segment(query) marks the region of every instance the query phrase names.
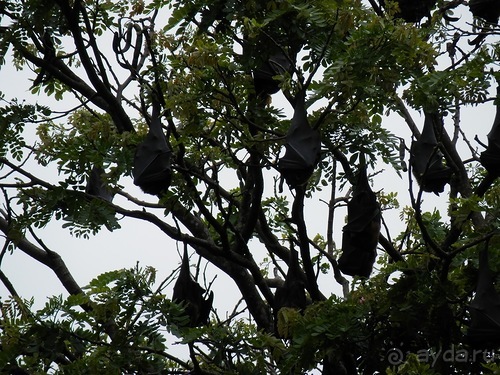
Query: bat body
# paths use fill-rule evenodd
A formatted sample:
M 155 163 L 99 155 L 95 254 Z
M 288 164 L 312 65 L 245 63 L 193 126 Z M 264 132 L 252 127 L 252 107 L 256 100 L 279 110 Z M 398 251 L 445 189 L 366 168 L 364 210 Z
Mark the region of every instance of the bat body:
M 376 257 L 376 250 L 381 224 L 381 211 L 375 195 L 369 185 L 365 166 L 359 172 L 358 180 L 355 186 L 351 200 L 348 203 L 347 224 L 343 227 L 342 248 L 342 253 L 338 261 L 339 269 L 345 274 L 353 276 L 369 277 L 371 273 Z
M 480 159 L 481 163 L 485 168 L 488 172 L 496 177 L 500 177 L 500 102 L 496 106 L 496 114 L 493 126 L 488 136 L 488 146 L 485 151 L 481 152 Z M 497 98 L 500 98 L 500 84 L 497 88 Z
M 416 23 L 421 21 L 421 19 L 427 16 L 430 16 L 430 10 L 436 5 L 436 0 L 397 0 L 400 11 L 395 14 L 395 17 L 403 19 L 407 22 Z M 385 4 L 385 0 L 380 1 L 383 7 Z
M 469 307 L 471 322 L 467 335 L 470 344 L 475 347 L 490 348 L 494 348 L 500 346 L 500 296 L 496 291 L 494 285 L 494 277 L 488 265 L 488 249 L 486 246 L 481 252 L 479 262 L 479 273 L 475 296 Z
M 189 268 L 189 258 L 187 252 L 187 248 L 185 248 L 180 272 L 173 289 L 173 295 L 172 300 L 176 303 L 183 305 L 186 313 L 190 319 L 188 326 L 193 327 L 209 324 L 209 315 L 213 302 L 213 293 L 211 290 L 206 300 L 204 296 L 206 292 L 191 276 Z
M 306 183 L 312 174 L 320 157 L 321 143 L 319 131 L 311 128 L 307 119 L 307 113 L 305 107 L 305 92 L 300 92 L 297 97 L 291 124 L 286 138 L 285 149 L 285 154 L 278 162 L 278 169 L 287 182 L 292 188 Z
M 102 175 L 104 174 L 104 170 L 100 167 L 94 166 L 91 171 L 89 177 L 85 192 L 89 194 L 107 201 L 112 202 L 114 195 L 107 187 L 104 183 L 102 179 Z
M 280 89 L 279 82 L 273 78 L 274 76 L 281 75 L 292 70 L 292 65 L 288 58 L 281 52 L 270 57 L 260 68 L 255 70 L 253 75 L 255 91 L 258 96 L 265 96 L 277 93 Z
M 289 335 L 281 330 L 280 325 L 285 321 L 281 316 L 279 311 L 283 308 L 292 308 L 301 311 L 306 308 L 307 302 L 305 288 L 305 284 L 301 276 L 301 271 L 298 259 L 298 254 L 296 250 L 292 248 L 290 251 L 290 257 L 287 274 L 283 285 L 277 288 L 275 294 L 273 310 L 275 333 L 278 337 L 286 337 Z
M 274 309 L 276 313 L 283 307 L 289 307 L 301 309 L 305 309 L 307 302 L 306 303 L 305 284 L 301 277 L 301 272 L 298 260 L 298 255 L 297 250 L 291 249 L 290 254 L 289 268 L 283 286 L 277 288 L 275 295 L 275 304 Z
M 146 138 L 142 143 L 138 145 L 134 159 L 133 172 L 134 184 L 138 186 L 146 193 L 154 195 L 160 195 L 166 192 L 170 184 L 172 171 L 171 168 L 171 150 L 167 143 L 166 138 L 162 130 L 161 121 L 159 115 L 159 109 L 154 109 L 152 118 Z
M 497 0 L 469 0 L 469 7 L 471 12 L 474 16 L 482 19 L 488 22 L 496 24 L 500 16 L 500 2 Z
M 450 181 L 452 172 L 450 168 L 443 165 L 443 157 L 439 150 L 434 128 L 434 121 L 439 121 L 438 116 L 426 113 L 424 125 L 420 138 L 416 141 L 412 142 L 410 163 L 412 167 L 413 173 L 417 181 L 423 190 L 427 192 L 433 192 L 437 195 L 444 190 L 444 186 Z

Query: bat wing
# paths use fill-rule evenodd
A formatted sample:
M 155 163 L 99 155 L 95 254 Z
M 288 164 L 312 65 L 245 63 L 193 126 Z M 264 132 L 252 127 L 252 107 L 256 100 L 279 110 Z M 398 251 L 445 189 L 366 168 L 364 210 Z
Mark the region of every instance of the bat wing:
M 435 135 L 433 122 L 435 115 L 430 114 L 426 114 L 423 131 L 420 137 L 417 141 L 412 142 L 411 151 L 411 163 L 414 175 L 422 189 L 427 192 L 433 192 L 437 194 L 444 191 L 444 186 L 450 181 L 452 172 L 451 169 L 443 164 L 443 156 L 437 149 L 438 143 Z
M 481 18 L 488 22 L 497 24 L 500 13 L 500 3 L 496 0 L 469 0 L 469 7 L 472 14 L 476 17 Z
M 395 14 L 395 17 L 401 18 L 407 22 L 411 22 L 413 23 L 420 22 L 423 17 L 430 15 L 430 10 L 436 5 L 436 0 L 398 0 L 399 12 Z M 380 4 L 385 5 L 385 1 L 382 0 Z
M 381 211 L 375 195 L 369 185 L 366 173 L 366 167 L 360 170 L 357 184 L 353 192 L 353 196 L 348 204 L 347 224 L 343 227 L 342 248 L 342 253 L 338 261 L 339 269 L 345 274 L 353 276 L 369 277 L 371 273 L 376 257 L 376 250 L 381 223 Z
M 183 305 L 186 313 L 190 319 L 189 326 L 192 327 L 208 324 L 210 311 L 213 303 L 213 292 L 210 292 L 206 300 L 204 296 L 206 292 L 191 276 L 189 269 L 189 259 L 187 253 L 187 249 L 185 249 L 180 272 L 173 289 L 173 293 L 172 300 L 177 303 Z
M 491 130 L 488 135 L 488 146 L 485 151 L 481 152 L 480 159 L 481 163 L 488 172 L 495 176 L 500 176 L 500 102 L 496 107 L 496 114 L 495 118 L 494 123 Z M 500 101 L 500 84 L 497 88 L 497 97 Z
M 471 344 L 476 347 L 497 347 L 500 343 L 500 296 L 496 291 L 494 285 L 494 277 L 488 265 L 488 248 L 484 248 L 481 252 L 480 259 L 478 282 L 475 296 L 469 307 L 471 322 L 470 326 L 467 332 L 467 336 Z
M 307 301 L 306 303 L 305 285 L 300 275 L 300 268 L 298 260 L 298 255 L 297 250 L 291 249 L 289 265 L 288 271 L 285 280 L 284 285 L 278 288 L 277 289 L 275 295 L 275 313 L 283 307 L 289 307 L 303 309 L 306 307 Z
M 299 93 L 299 98 L 295 107 L 294 115 L 292 119 L 285 146 L 285 154 L 278 162 L 278 168 L 289 185 L 293 187 L 306 183 L 312 174 L 320 156 L 321 144 L 320 135 L 318 131 L 310 127 L 307 119 L 307 115 L 304 104 L 304 96 Z
M 280 89 L 278 81 L 273 78 L 274 76 L 281 75 L 288 71 L 291 71 L 292 65 L 287 57 L 283 53 L 279 52 L 268 59 L 260 68 L 255 70 L 253 75 L 254 77 L 254 85 L 257 95 L 271 95 L 277 93 Z
M 358 276 L 368 278 L 371 274 L 376 257 L 376 242 L 374 246 L 369 240 L 365 243 L 360 243 L 357 239 L 361 234 L 344 230 L 342 238 L 342 253 L 338 261 L 338 265 L 341 272 L 347 275 L 354 276 Z
M 104 170 L 100 167 L 94 166 L 90 173 L 88 182 L 86 188 L 86 193 L 105 200 L 109 202 L 112 202 L 114 195 L 108 188 L 102 179 L 102 175 L 104 174 Z
M 164 134 L 161 129 L 161 124 L 158 119 L 151 122 L 150 128 L 145 140 L 137 147 L 136 153 L 134 159 L 133 175 L 134 179 L 134 184 L 140 187 L 145 192 L 149 194 L 156 195 L 163 193 L 167 190 L 171 180 L 171 155 L 172 153 L 168 145 Z
M 366 167 L 360 170 L 357 183 L 353 191 L 353 197 L 348 203 L 348 222 L 343 229 L 352 232 L 361 232 L 365 231 L 372 221 L 376 220 L 380 221 L 380 206 L 377 201 L 376 197 L 369 184 L 366 171 Z

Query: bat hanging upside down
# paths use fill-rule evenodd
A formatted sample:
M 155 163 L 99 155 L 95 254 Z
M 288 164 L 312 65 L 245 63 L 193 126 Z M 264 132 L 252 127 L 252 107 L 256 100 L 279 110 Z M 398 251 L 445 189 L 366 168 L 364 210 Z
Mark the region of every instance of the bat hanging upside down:
M 348 203 L 347 224 L 343 227 L 342 248 L 342 253 L 338 261 L 339 269 L 345 274 L 352 276 L 369 277 L 371 273 L 376 257 L 376 250 L 381 224 L 381 213 L 380 206 L 373 191 L 372 191 L 368 182 L 366 167 L 362 166 L 359 171 L 358 180 L 354 188 L 353 194 L 351 199 Z
M 284 156 L 278 162 L 278 169 L 289 185 L 293 188 L 307 183 L 313 172 L 320 157 L 321 144 L 320 135 L 318 131 L 310 127 L 307 117 L 307 113 L 305 107 L 305 91 L 300 91 L 296 97 L 296 101 L 293 115 L 286 139 L 285 147 L 286 151 Z
M 413 173 L 417 181 L 423 190 L 427 192 L 433 192 L 437 195 L 443 191 L 446 184 L 450 182 L 452 172 L 451 169 L 443 164 L 443 157 L 438 148 L 438 144 L 434 128 L 435 124 L 442 127 L 442 121 L 437 114 L 426 113 L 424 125 L 421 135 L 418 140 L 412 142 L 410 163 L 412 167 Z
M 278 52 L 270 57 L 260 68 L 255 70 L 253 74 L 254 80 L 254 86 L 257 96 L 264 97 L 275 94 L 280 90 L 279 82 L 272 77 L 285 74 L 287 71 L 291 73 L 292 65 L 288 58 L 282 52 Z
M 420 22 L 422 18 L 426 17 L 430 17 L 430 12 L 432 8 L 436 5 L 436 0 L 397 0 L 396 2 L 400 10 L 393 15 L 397 18 L 401 18 L 407 22 L 415 23 Z M 385 6 L 385 0 L 381 0 L 382 6 Z
M 85 192 L 90 195 L 100 198 L 109 202 L 112 202 L 114 195 L 108 188 L 106 184 L 103 182 L 102 175 L 105 173 L 102 167 L 94 166 L 91 171 L 89 177 Z
M 490 349 L 500 346 L 500 295 L 496 292 L 494 284 L 494 276 L 488 265 L 488 245 L 481 250 L 479 262 L 479 273 L 475 296 L 469 307 L 469 310 L 471 319 L 469 328 L 467 332 L 467 338 L 469 342 L 473 347 Z
M 194 327 L 208 324 L 210 311 L 212 307 L 214 295 L 211 290 L 206 300 L 205 297 L 206 291 L 195 281 L 193 279 L 190 273 L 189 260 L 187 249 L 187 246 L 185 246 L 180 272 L 173 289 L 172 301 L 173 301 L 184 306 L 186 314 L 189 318 L 188 327 Z
M 171 156 L 172 152 L 163 133 L 159 111 L 159 104 L 153 104 L 153 113 L 148 133 L 145 140 L 137 147 L 134 159 L 133 171 L 134 184 L 138 186 L 146 193 L 153 195 L 160 195 L 165 193 L 170 185 L 172 172 L 171 167 Z
M 500 177 L 500 83 L 497 89 L 497 94 L 496 115 L 494 121 L 494 123 L 488 136 L 488 145 L 485 151 L 481 152 L 480 159 L 481 163 L 488 172 L 492 175 L 496 177 Z
M 470 0 L 468 4 L 471 12 L 475 17 L 481 18 L 488 22 L 496 25 L 500 16 L 500 1 L 496 0 Z
M 287 274 L 283 285 L 277 288 L 275 293 L 273 311 L 274 316 L 275 332 L 279 337 L 285 336 L 280 332 L 279 313 L 282 308 L 286 307 L 300 310 L 301 311 L 306 308 L 307 302 L 305 288 L 305 283 L 302 278 L 300 264 L 299 266 L 298 254 L 295 249 L 291 248 Z

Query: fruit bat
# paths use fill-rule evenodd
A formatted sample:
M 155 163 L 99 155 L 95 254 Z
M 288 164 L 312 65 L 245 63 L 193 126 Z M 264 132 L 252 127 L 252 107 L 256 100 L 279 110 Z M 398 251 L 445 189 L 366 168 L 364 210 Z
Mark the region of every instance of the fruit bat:
M 467 334 L 468 341 L 473 347 L 493 348 L 500 345 L 500 296 L 496 291 L 494 285 L 494 276 L 488 265 L 488 248 L 486 247 L 480 252 L 478 281 L 474 298 L 469 307 L 471 322 Z
M 381 224 L 381 210 L 374 193 L 369 186 L 367 175 L 366 168 L 364 165 L 360 170 L 358 176 L 358 180 L 354 188 L 352 197 L 347 206 L 347 224 L 343 227 L 342 248 L 342 253 L 338 261 L 339 269 L 345 274 L 352 276 L 369 277 L 371 273 L 376 257 L 376 250 Z
M 306 303 L 305 285 L 301 275 L 301 271 L 298 260 L 298 253 L 295 249 L 291 249 L 288 270 L 283 286 L 277 288 L 275 296 L 274 310 L 276 314 L 282 307 L 289 307 L 301 309 L 305 309 L 307 302 Z
M 488 172 L 496 177 L 500 177 L 500 102 L 497 102 L 496 109 L 496 114 L 492 128 L 488 135 L 488 146 L 485 151 L 481 152 L 480 159 L 481 163 Z M 497 89 L 497 97 L 500 101 L 500 83 Z
M 469 0 L 469 7 L 471 12 L 474 16 L 482 19 L 490 23 L 496 24 L 500 16 L 500 2 L 497 0 Z
M 444 190 L 444 186 L 450 181 L 452 172 L 450 168 L 443 165 L 443 156 L 437 148 L 438 143 L 435 135 L 434 124 L 435 121 L 440 121 L 436 115 L 426 113 L 424 125 L 421 136 L 418 140 L 412 142 L 410 163 L 412 167 L 413 173 L 417 181 L 423 190 L 427 192 L 433 192 L 437 195 Z
M 85 192 L 96 197 L 103 199 L 109 202 L 112 202 L 114 195 L 108 188 L 104 183 L 102 179 L 102 175 L 104 174 L 104 170 L 101 167 L 95 166 L 91 170 Z
M 214 295 L 211 290 L 206 299 L 205 298 L 206 291 L 195 281 L 193 279 L 190 273 L 189 260 L 187 251 L 187 247 L 185 247 L 180 272 L 173 289 L 173 294 L 172 301 L 173 301 L 184 306 L 185 312 L 189 319 L 188 327 L 194 327 L 208 324 L 209 320 L 209 314 L 212 307 Z
M 289 59 L 283 53 L 279 52 L 279 53 L 272 55 L 260 68 L 255 70 L 253 75 L 254 81 L 254 86 L 257 96 L 265 96 L 277 93 L 280 89 L 279 82 L 273 78 L 274 76 L 281 75 L 292 70 L 292 65 Z
M 145 140 L 137 147 L 134 159 L 133 170 L 134 184 L 140 187 L 146 193 L 154 195 L 160 195 L 166 192 L 170 184 L 172 172 L 170 159 L 172 153 L 162 129 L 159 110 L 159 103 L 153 102 L 153 112 L 151 121 L 149 125 L 149 130 Z
M 395 15 L 396 18 L 401 18 L 407 22 L 416 23 L 421 21 L 421 19 L 427 16 L 430 16 L 430 10 L 436 5 L 436 0 L 396 0 L 399 7 L 399 11 Z M 385 0 L 381 0 L 381 4 L 385 7 Z
M 289 335 L 280 330 L 280 322 L 287 322 L 280 317 L 279 313 L 282 308 L 290 308 L 297 309 L 301 311 L 306 308 L 307 302 L 305 288 L 305 284 L 302 278 L 301 270 L 299 264 L 297 251 L 293 247 L 290 251 L 290 257 L 288 267 L 288 271 L 283 285 L 277 288 L 275 293 L 273 310 L 275 334 L 279 337 L 286 337 Z
M 321 143 L 319 131 L 311 128 L 307 119 L 307 113 L 305 107 L 305 92 L 300 92 L 297 97 L 294 112 L 286 139 L 285 148 L 285 154 L 278 162 L 278 169 L 289 185 L 293 188 L 306 183 L 312 174 L 320 156 Z

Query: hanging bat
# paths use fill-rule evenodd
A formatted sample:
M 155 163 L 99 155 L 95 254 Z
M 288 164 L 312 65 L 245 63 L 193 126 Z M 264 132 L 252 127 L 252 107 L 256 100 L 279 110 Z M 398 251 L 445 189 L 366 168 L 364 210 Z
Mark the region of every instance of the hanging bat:
M 102 179 L 102 175 L 105 173 L 102 167 L 94 166 L 91 171 L 89 177 L 85 192 L 89 194 L 107 201 L 112 202 L 114 195 L 108 188 L 105 184 Z
M 289 59 L 281 51 L 270 57 L 260 68 L 255 70 L 253 75 L 254 81 L 254 86 L 257 96 L 264 97 L 277 93 L 280 89 L 279 82 L 272 77 L 279 75 L 282 75 L 286 72 L 292 72 L 292 65 Z
M 399 8 L 399 12 L 394 15 L 396 18 L 400 18 L 408 22 L 412 23 L 416 23 L 420 22 L 422 18 L 430 16 L 430 10 L 436 5 L 436 0 L 397 0 Z M 381 2 L 382 6 L 385 6 L 385 1 L 383 0 Z
M 226 0 L 213 0 L 201 13 L 201 20 L 198 25 L 199 32 L 207 32 L 210 27 L 215 27 L 215 32 L 225 33 L 230 26 L 230 22 L 227 17 L 227 7 Z
M 287 274 L 283 285 L 277 288 L 275 293 L 273 310 L 275 334 L 279 337 L 288 336 L 279 330 L 280 324 L 277 322 L 282 321 L 279 316 L 280 310 L 285 307 L 290 308 L 297 309 L 301 311 L 306 308 L 307 302 L 305 288 L 305 284 L 302 278 L 302 275 L 298 259 L 298 254 L 296 250 L 292 248 L 290 251 L 290 256 Z
M 274 310 L 276 314 L 282 307 L 290 307 L 300 309 L 305 309 L 307 302 L 306 303 L 305 285 L 302 276 L 300 266 L 298 260 L 298 253 L 293 247 L 290 251 L 290 257 L 287 274 L 283 286 L 276 288 L 275 296 Z
M 471 12 L 474 16 L 494 25 L 498 25 L 498 20 L 500 16 L 500 4 L 498 0 L 469 0 L 469 8 Z M 473 40 L 469 41 L 469 45 L 477 45 L 481 43 L 491 31 L 489 27 L 480 27 L 481 32 Z
M 497 24 L 500 16 L 500 2 L 497 0 L 469 0 L 469 7 L 471 12 L 474 16 L 482 19 L 490 23 Z
M 185 246 L 180 272 L 173 289 L 172 301 L 179 304 L 183 305 L 187 316 L 189 317 L 188 327 L 194 327 L 202 325 L 207 325 L 209 321 L 209 314 L 212 307 L 214 295 L 212 290 L 210 292 L 205 300 L 206 291 L 195 281 L 193 279 L 190 273 L 189 260 L 187 250 L 187 246 Z
M 149 130 L 145 140 L 137 147 L 134 159 L 133 170 L 134 184 L 140 187 L 146 193 L 153 195 L 160 195 L 166 192 L 170 184 L 172 172 L 171 167 L 171 156 L 172 152 L 163 133 L 160 117 L 159 104 L 153 101 L 153 112 L 151 121 L 149 125 Z
M 469 307 L 470 316 L 471 318 L 470 325 L 467 332 L 467 337 L 471 345 L 475 347 L 489 348 L 493 348 L 500 345 L 500 296 L 496 291 L 494 285 L 494 277 L 488 265 L 488 247 L 486 246 L 480 252 L 478 281 L 475 296 Z
M 358 180 L 353 191 L 353 195 L 351 199 L 348 203 L 347 211 L 347 224 L 343 227 L 342 248 L 342 253 L 338 261 L 339 269 L 345 274 L 352 276 L 369 277 L 371 273 L 376 257 L 376 250 L 381 224 L 381 211 L 375 195 L 368 182 L 366 167 L 362 166 L 358 173 Z
M 426 113 L 424 125 L 421 136 L 417 141 L 413 141 L 411 147 L 411 153 L 410 162 L 414 176 L 423 190 L 427 192 L 433 192 L 437 195 L 444 190 L 444 186 L 450 182 L 452 172 L 450 168 L 443 165 L 443 157 L 438 148 L 438 144 L 435 133 L 434 122 L 441 121 L 437 115 Z
M 286 138 L 285 149 L 285 154 L 278 162 L 278 169 L 289 185 L 293 188 L 305 184 L 311 176 L 320 157 L 321 142 L 319 132 L 311 128 L 307 119 L 307 113 L 305 107 L 305 91 L 301 91 L 297 96 L 293 115 L 288 133 Z
M 482 152 L 480 156 L 480 161 L 484 168 L 492 175 L 496 177 L 500 177 L 500 83 L 497 89 L 497 96 L 498 100 L 496 107 L 496 114 L 492 128 L 488 135 L 488 146 L 485 151 Z

